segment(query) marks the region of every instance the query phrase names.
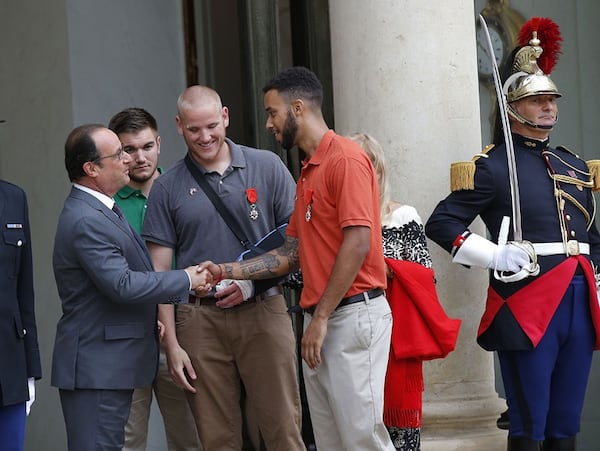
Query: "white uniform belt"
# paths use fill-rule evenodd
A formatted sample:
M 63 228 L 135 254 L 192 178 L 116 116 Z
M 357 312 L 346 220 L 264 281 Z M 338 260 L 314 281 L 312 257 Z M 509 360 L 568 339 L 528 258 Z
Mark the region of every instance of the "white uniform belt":
M 575 240 L 569 240 L 566 244 L 562 242 L 544 243 L 533 243 L 534 250 L 538 256 L 561 255 L 567 255 L 569 256 L 582 254 L 589 255 L 590 253 L 590 247 L 588 243 L 581 243 Z

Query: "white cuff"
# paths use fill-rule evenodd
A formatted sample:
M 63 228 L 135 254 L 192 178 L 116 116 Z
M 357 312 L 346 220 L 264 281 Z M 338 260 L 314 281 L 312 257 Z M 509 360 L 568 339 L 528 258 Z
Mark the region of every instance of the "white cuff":
M 188 272 L 184 270 L 184 274 L 185 273 L 187 277 L 189 282 L 189 286 L 188 291 L 191 292 L 193 291 L 192 284 L 192 280 L 190 274 L 188 274 Z
M 494 261 L 497 245 L 490 241 L 476 234 L 471 233 L 457 250 L 453 258 L 453 262 L 469 266 L 474 266 L 489 269 L 494 267 Z
M 26 415 L 29 415 L 31 407 L 35 400 L 35 380 L 33 377 L 29 378 L 28 379 L 28 385 L 29 399 L 26 403 Z

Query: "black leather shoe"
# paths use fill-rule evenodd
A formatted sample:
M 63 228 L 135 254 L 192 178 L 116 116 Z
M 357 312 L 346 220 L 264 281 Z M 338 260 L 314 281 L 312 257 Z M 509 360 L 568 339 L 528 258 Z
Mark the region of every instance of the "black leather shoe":
M 508 408 L 506 411 L 502 412 L 500 416 L 497 421 L 497 427 L 502 430 L 508 430 L 510 425 L 509 421 L 509 417 Z
M 508 436 L 508 444 L 507 451 L 541 451 L 542 442 L 525 437 L 512 437 Z
M 558 439 L 552 438 L 544 440 L 542 447 L 542 451 L 575 451 L 575 437 L 564 438 Z

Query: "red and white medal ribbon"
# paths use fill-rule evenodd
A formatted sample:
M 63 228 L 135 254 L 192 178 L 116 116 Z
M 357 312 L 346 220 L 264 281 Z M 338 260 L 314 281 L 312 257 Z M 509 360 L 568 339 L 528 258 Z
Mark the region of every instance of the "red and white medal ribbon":
M 257 208 L 256 203 L 258 199 L 257 192 L 255 188 L 247 188 L 246 191 L 246 197 L 250 207 L 249 211 L 249 215 L 250 219 L 254 220 L 254 221 L 258 219 L 259 213 Z

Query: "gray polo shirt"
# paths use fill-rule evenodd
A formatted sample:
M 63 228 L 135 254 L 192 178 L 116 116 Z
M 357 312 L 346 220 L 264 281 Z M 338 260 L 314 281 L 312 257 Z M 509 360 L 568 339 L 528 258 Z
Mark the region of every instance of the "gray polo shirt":
M 183 159 L 155 180 L 147 201 L 147 208 L 141 236 L 147 241 L 175 249 L 177 268 L 182 268 L 208 260 L 218 262 L 233 261 L 245 250 L 190 173 Z M 201 172 L 207 176 L 209 183 L 238 221 L 249 239 L 255 242 L 274 228 L 288 221 L 292 211 L 295 192 L 295 182 L 289 171 L 275 153 L 238 145 L 227 139 L 231 152 L 232 162 L 222 176 L 216 172 L 207 172 L 202 166 L 197 165 Z M 259 217 L 254 221 L 250 216 L 251 207 L 245 191 L 249 188 L 255 188 L 257 195 L 256 205 Z

